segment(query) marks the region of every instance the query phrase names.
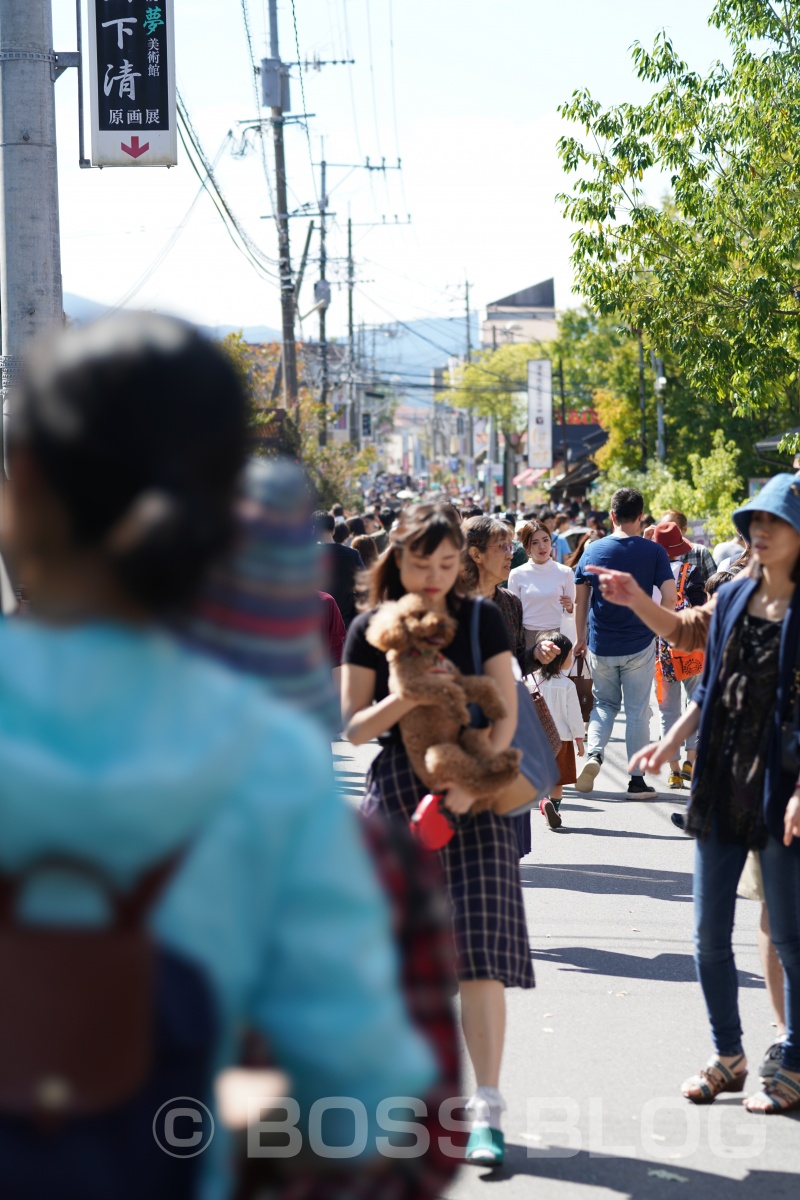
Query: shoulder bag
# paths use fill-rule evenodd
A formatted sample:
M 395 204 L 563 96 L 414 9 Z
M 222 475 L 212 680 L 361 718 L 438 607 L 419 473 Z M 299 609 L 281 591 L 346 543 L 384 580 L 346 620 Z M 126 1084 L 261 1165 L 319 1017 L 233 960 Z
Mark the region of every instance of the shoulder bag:
M 558 737 L 553 719 L 541 694 L 536 698 L 531 697 L 522 681 L 518 680 L 516 684 L 518 700 L 518 723 L 511 745 L 522 752 L 518 778 L 494 799 L 490 810 L 499 815 L 516 816 L 538 805 L 539 800 L 556 785 L 560 776 L 551 744 L 545 731 L 545 720 L 549 720 L 552 729 Z M 481 675 L 483 671 L 479 629 L 481 597 L 474 600 L 471 624 L 471 645 L 474 674 Z M 473 713 L 473 725 L 480 726 L 482 713 L 478 717 Z M 542 706 L 541 716 L 538 704 Z
M 575 686 L 584 723 L 588 722 L 594 706 L 593 691 L 593 682 L 584 654 L 575 657 L 575 674 L 569 676 L 571 683 Z

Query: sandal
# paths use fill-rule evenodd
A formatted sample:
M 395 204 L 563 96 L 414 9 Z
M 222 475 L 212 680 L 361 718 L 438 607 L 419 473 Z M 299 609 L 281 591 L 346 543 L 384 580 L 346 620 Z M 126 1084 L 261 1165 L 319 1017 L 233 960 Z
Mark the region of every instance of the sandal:
M 761 1091 L 750 1097 L 744 1102 L 744 1106 L 749 1112 L 767 1115 L 778 1115 L 800 1110 L 800 1082 L 792 1078 L 780 1068 L 772 1078 L 762 1085 Z M 769 1102 L 767 1106 L 750 1107 L 751 1102 L 763 1097 Z
M 722 1093 L 743 1091 L 748 1071 L 735 1072 L 725 1066 L 717 1059 L 713 1059 L 696 1075 L 684 1081 L 680 1088 L 684 1097 L 697 1105 L 711 1104 Z M 735 1066 L 744 1059 L 743 1054 L 732 1064 Z

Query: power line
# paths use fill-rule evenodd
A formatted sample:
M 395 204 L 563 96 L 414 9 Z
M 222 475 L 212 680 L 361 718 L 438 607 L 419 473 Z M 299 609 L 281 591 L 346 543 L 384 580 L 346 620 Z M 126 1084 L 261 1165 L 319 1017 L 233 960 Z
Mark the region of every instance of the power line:
M 389 24 L 390 68 L 390 76 L 395 146 L 395 153 L 399 164 L 401 160 L 398 125 L 395 69 L 394 34 L 393 7 L 393 0 L 388 0 Z M 400 176 L 401 193 L 404 207 L 408 210 L 408 205 L 406 196 L 402 170 Z
M 247 0 L 240 0 L 247 44 L 252 73 L 252 80 L 256 112 L 260 118 L 262 107 L 261 91 L 258 85 L 258 69 L 254 52 L 250 24 L 248 5 Z M 272 215 L 279 227 L 278 214 L 266 153 L 266 148 L 263 135 L 263 126 L 260 122 L 257 129 L 257 136 L 259 140 L 261 165 L 267 186 Z
M 317 191 L 312 149 L 310 139 L 310 133 L 308 123 L 308 109 L 305 95 L 303 67 L 301 58 L 295 0 L 291 0 L 292 13 L 299 79 L 301 91 L 302 109 L 304 119 L 303 123 L 305 131 L 312 181 L 315 197 L 319 207 L 319 197 Z

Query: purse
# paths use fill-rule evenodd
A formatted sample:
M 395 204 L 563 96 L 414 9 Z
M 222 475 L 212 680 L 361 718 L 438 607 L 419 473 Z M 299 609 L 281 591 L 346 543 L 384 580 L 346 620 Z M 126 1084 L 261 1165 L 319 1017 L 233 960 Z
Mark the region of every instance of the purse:
M 553 719 L 541 694 L 538 698 L 544 711 L 537 707 L 537 701 L 531 697 L 522 681 L 518 680 L 516 684 L 518 696 L 518 722 L 511 746 L 522 752 L 517 779 L 494 798 L 490 810 L 498 815 L 516 816 L 538 805 L 539 800 L 556 785 L 560 776 L 551 744 L 545 731 L 544 721 L 548 718 L 554 732 L 558 736 Z M 480 648 L 479 628 L 481 596 L 474 600 L 471 625 L 471 645 L 474 674 L 483 674 L 483 663 Z M 473 718 L 472 724 L 479 728 L 486 723 L 478 706 L 470 706 Z
M 584 655 L 579 655 L 575 659 L 576 674 L 568 676 L 576 689 L 584 723 L 588 722 L 594 706 L 593 689 L 593 681 L 591 676 L 588 672 L 588 665 Z M 583 676 L 586 669 L 587 674 Z
M 533 701 L 536 714 L 541 724 L 554 756 L 558 755 L 561 749 L 562 741 L 553 717 L 545 698 L 541 692 L 535 676 L 531 676 L 535 692 L 528 692 L 529 697 Z

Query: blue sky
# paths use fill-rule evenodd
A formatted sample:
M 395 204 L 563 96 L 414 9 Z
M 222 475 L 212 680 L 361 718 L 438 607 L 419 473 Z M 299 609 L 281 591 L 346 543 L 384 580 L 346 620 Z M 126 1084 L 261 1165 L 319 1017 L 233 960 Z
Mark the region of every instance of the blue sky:
M 310 138 L 299 125 L 286 131 L 292 207 L 316 198 L 311 163 L 320 161 L 322 137 L 328 162 L 346 164 L 403 158 L 403 171 L 380 175 L 330 168 L 330 206 L 335 212 L 328 247 L 333 260 L 344 254 L 347 215 L 356 223 L 357 318 L 368 322 L 452 315 L 463 305 L 463 280 L 469 277 L 475 307 L 554 274 L 559 308 L 578 302 L 570 292 L 569 229 L 553 200 L 564 184 L 554 146 L 562 127 L 555 108 L 577 88 L 587 87 L 604 103 L 641 100 L 645 93 L 633 74 L 628 48 L 635 39 L 648 43 L 664 27 L 691 66 L 702 70 L 725 52 L 724 39 L 707 25 L 711 1 L 575 0 L 561 4 L 537 0 L 294 0 L 301 55 L 356 59 L 356 65 L 304 72 Z M 174 170 L 78 170 L 75 72 L 70 72 L 56 85 L 64 290 L 116 305 L 136 287 L 131 304 L 170 310 L 209 324 L 280 324 L 278 288 L 258 278 L 233 248 L 206 196 L 196 204 L 182 233 L 160 266 L 155 260 L 193 202 L 199 183 L 184 159 Z M 197 132 L 212 159 L 236 121 L 254 116 L 255 104 L 240 0 L 175 0 L 178 82 Z M 232 207 L 266 254 L 276 257 L 276 237 L 263 170 L 256 154 L 238 160 L 225 150 L 217 174 Z M 75 47 L 73 0 L 54 0 L 54 44 L 59 51 Z M 334 293 L 328 326 L 338 334 L 347 323 L 342 264 L 333 261 Z M 267 0 L 246 0 L 257 59 L 265 53 Z M 278 0 L 281 49 L 283 59 L 296 59 L 291 0 Z M 369 223 L 411 212 L 411 227 L 369 228 Z M 292 221 L 293 259 L 298 261 L 307 222 Z M 314 267 L 299 307 L 311 309 Z M 302 107 L 296 71 L 291 94 L 294 112 Z

